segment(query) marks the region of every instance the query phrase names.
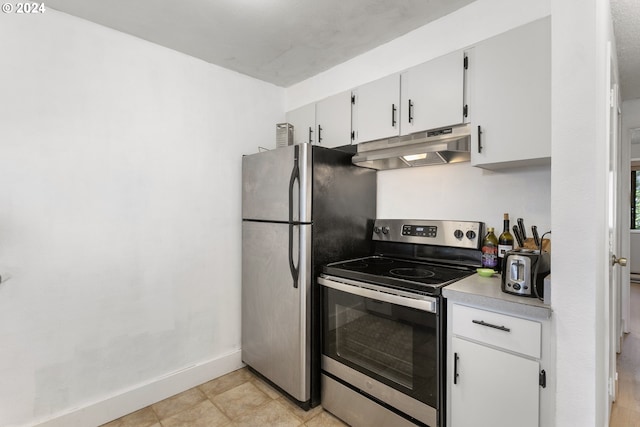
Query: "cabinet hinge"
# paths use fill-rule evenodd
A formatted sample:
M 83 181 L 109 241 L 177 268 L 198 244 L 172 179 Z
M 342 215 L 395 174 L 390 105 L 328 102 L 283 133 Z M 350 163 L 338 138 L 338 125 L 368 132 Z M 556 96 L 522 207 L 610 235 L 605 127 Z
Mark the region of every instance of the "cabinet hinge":
M 468 58 L 466 55 L 464 58 L 464 68 L 465 70 L 468 69 L 468 62 L 469 64 Z
M 546 371 L 542 369 L 539 375 L 539 384 L 542 388 L 546 388 Z
M 466 119 L 468 116 L 468 104 L 465 104 L 463 108 L 463 115 Z
M 615 93 L 613 89 L 610 89 L 609 98 L 609 105 L 611 108 L 615 107 Z
M 608 380 L 608 392 L 609 396 L 613 396 L 613 391 L 614 387 L 613 378 L 609 377 Z
M 351 97 L 351 101 L 352 105 L 355 105 L 355 94 L 352 94 Z

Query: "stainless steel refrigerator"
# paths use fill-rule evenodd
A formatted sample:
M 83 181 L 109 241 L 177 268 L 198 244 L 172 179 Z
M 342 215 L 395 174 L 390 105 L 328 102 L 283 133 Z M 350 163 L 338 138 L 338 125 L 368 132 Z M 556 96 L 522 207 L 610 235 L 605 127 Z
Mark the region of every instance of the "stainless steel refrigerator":
M 243 157 L 242 236 L 242 361 L 294 400 L 303 408 L 316 406 L 320 400 L 320 293 L 316 279 L 323 264 L 370 253 L 370 240 L 376 208 L 376 175 L 374 170 L 353 166 L 350 153 L 306 144 L 299 144 Z

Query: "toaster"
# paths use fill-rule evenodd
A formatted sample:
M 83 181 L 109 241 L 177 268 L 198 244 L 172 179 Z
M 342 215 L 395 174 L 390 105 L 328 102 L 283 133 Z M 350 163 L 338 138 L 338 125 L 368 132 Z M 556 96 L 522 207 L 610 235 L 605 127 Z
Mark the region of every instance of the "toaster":
M 503 259 L 502 270 L 502 282 L 501 287 L 503 292 L 528 297 L 534 297 L 543 298 L 544 286 L 544 279 L 550 272 L 550 254 L 547 252 L 542 252 L 535 250 L 520 248 L 515 250 L 507 251 Z

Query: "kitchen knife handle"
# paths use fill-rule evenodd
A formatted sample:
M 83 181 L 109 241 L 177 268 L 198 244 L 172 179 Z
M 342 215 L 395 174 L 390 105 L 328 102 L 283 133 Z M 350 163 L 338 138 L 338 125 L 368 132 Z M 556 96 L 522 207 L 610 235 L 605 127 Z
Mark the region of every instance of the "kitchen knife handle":
M 519 229 L 517 225 L 513 225 L 512 229 L 513 229 L 514 234 L 520 248 L 524 246 L 524 240 L 523 240 Z
M 395 105 L 396 104 L 392 104 L 392 127 L 395 127 L 396 125 L 396 113 L 397 109 Z
M 534 241 L 534 242 L 537 248 L 540 248 L 540 240 L 539 235 L 537 229 L 537 225 L 536 227 L 535 225 L 531 227 L 532 234 Z
M 482 151 L 482 147 L 481 138 L 482 132 L 481 127 L 479 124 L 477 127 L 477 131 L 478 149 L 478 153 L 481 153 Z
M 521 231 L 523 240 L 525 240 L 527 239 L 527 235 L 525 226 L 522 218 L 518 218 L 517 221 L 517 223 Z

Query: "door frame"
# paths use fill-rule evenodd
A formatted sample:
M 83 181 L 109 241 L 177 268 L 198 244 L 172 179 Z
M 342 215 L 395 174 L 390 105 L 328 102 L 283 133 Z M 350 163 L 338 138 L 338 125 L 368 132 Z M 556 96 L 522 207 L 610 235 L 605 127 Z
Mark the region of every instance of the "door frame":
M 633 157 L 631 153 L 631 143 L 634 133 L 640 133 L 640 124 L 633 124 L 630 126 L 624 126 L 621 122 L 621 127 L 620 134 L 623 139 L 621 154 L 622 176 L 621 195 L 619 203 L 620 213 L 619 217 L 623 224 L 630 225 L 631 220 L 630 209 L 632 195 L 630 186 L 631 180 L 631 163 L 634 161 L 640 161 L 640 156 Z M 621 244 L 623 252 L 627 254 L 629 259 L 629 268 L 622 272 L 621 283 L 621 334 L 619 343 L 618 354 L 625 333 L 629 333 L 629 325 L 631 313 L 630 299 L 631 249 L 630 241 L 631 237 L 631 232 L 629 231 L 621 236 Z
M 621 300 L 621 272 L 612 261 L 616 257 L 623 257 L 627 254 L 621 254 L 621 229 L 620 216 L 622 193 L 621 194 L 622 181 L 620 124 L 621 120 L 620 96 L 617 75 L 615 53 L 612 48 L 611 42 L 607 42 L 607 48 L 608 68 L 607 66 L 608 112 L 606 121 L 607 169 L 607 181 L 606 190 L 607 210 L 605 218 L 607 254 L 607 265 L 604 284 L 606 288 L 604 293 L 605 301 L 605 340 L 607 347 L 605 354 L 607 394 L 606 419 L 610 420 L 611 406 L 615 400 L 617 392 L 617 362 L 616 357 L 619 347 L 619 339 L 622 329 Z

